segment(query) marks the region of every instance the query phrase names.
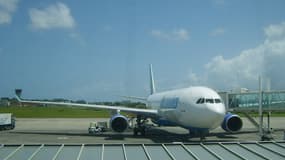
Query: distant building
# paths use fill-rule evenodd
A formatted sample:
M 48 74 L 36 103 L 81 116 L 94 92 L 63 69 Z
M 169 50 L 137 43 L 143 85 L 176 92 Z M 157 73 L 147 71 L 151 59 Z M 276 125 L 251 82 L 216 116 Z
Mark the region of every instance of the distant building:
M 233 93 L 248 93 L 250 90 L 246 88 L 236 88 L 230 91 Z
M 9 98 L 5 97 L 2 97 L 0 100 L 0 106 L 10 106 L 11 104 Z

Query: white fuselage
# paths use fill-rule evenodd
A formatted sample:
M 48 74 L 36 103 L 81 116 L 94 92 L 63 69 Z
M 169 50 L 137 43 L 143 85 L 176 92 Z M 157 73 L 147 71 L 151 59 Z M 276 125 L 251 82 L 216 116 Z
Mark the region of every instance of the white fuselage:
M 159 114 L 160 118 L 171 122 L 185 128 L 194 128 L 209 129 L 213 129 L 219 126 L 222 122 L 224 118 L 226 112 L 225 105 L 222 103 L 221 98 L 215 91 L 209 88 L 205 87 L 191 87 L 183 89 L 151 94 L 147 99 L 147 108 L 157 109 Z

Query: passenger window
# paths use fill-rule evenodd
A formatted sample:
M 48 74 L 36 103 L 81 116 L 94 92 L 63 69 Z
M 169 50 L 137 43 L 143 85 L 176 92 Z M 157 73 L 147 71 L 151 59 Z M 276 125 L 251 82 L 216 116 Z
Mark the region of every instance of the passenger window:
M 170 108 L 168 109 L 172 108 L 176 108 L 178 104 L 179 99 L 177 98 L 163 98 L 163 99 L 160 104 L 161 108 Z
M 205 99 L 203 98 L 202 98 L 200 103 L 202 104 L 205 103 Z

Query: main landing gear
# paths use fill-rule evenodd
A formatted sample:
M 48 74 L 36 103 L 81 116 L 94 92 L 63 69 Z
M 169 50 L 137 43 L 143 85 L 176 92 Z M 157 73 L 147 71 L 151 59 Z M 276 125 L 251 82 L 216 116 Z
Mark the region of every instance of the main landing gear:
M 146 124 L 147 120 L 146 117 L 140 116 L 142 115 L 137 115 L 136 123 L 134 128 L 133 130 L 134 136 L 137 136 L 139 132 L 142 136 L 145 136 L 146 130 Z

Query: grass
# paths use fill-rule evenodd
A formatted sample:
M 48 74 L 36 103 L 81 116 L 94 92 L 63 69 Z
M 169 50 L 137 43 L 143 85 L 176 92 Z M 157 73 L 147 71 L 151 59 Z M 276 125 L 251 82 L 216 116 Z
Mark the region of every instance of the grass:
M 47 107 L 39 106 L 23 106 L 25 107 L 14 106 L 4 107 L 0 106 L 0 113 L 11 113 L 18 118 L 97 118 L 110 117 L 110 115 L 109 111 L 103 110 L 99 110 L 83 108 L 66 107 L 58 106 L 45 106 Z

